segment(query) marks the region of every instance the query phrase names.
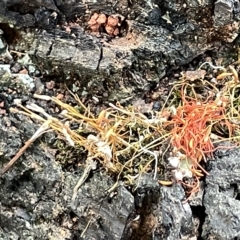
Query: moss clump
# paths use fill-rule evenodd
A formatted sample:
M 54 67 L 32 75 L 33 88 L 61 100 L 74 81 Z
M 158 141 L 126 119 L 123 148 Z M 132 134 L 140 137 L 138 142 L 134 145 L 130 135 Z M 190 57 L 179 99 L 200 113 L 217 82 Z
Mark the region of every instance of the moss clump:
M 215 144 L 222 141 L 231 140 L 238 144 L 240 119 L 239 112 L 239 97 L 240 86 L 236 70 L 231 66 L 228 70 L 222 67 L 214 67 L 225 72 L 218 74 L 215 79 L 221 80 L 225 84 L 212 83 L 203 79 L 197 79 L 193 82 L 189 81 L 184 73 L 178 83 L 174 85 L 161 111 L 151 113 L 148 117 L 132 107 L 123 108 L 120 104 L 114 105 L 109 103 L 109 108 L 102 110 L 97 116 L 79 100 L 78 96 L 73 95 L 77 103 L 75 107 L 69 105 L 54 97 L 35 95 L 33 97 L 52 101 L 62 109 L 61 118 L 55 118 L 47 114 L 44 110 L 36 105 L 18 106 L 23 109 L 22 113 L 34 118 L 43 123 L 44 128 L 38 133 L 43 133 L 47 129 L 51 129 L 59 133 L 73 149 L 85 149 L 87 166 L 93 166 L 93 161 L 97 160 L 109 173 L 117 175 L 117 181 L 121 177 L 127 185 L 132 185 L 143 173 L 152 172 L 155 179 L 159 178 L 159 183 L 167 185 L 171 183 L 173 179 L 162 179 L 162 162 L 158 159 L 163 159 L 167 151 L 172 160 L 180 162 L 174 165 L 175 181 L 181 181 L 190 196 L 199 190 L 199 179 L 207 173 L 201 164 L 202 160 L 207 161 L 207 157 L 213 157 L 213 153 L 216 149 Z M 71 124 L 77 124 L 78 129 L 71 129 Z M 167 146 L 165 150 L 161 148 Z

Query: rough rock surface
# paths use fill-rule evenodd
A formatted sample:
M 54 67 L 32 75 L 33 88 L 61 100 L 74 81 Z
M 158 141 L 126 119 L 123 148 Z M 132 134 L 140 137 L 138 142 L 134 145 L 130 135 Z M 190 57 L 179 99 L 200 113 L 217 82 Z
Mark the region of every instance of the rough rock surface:
M 170 188 L 166 187 L 161 188 L 162 197 L 163 197 L 161 209 L 162 213 L 162 223 L 167 230 L 167 236 L 163 239 L 190 239 L 196 235 L 195 229 L 194 227 L 192 211 L 188 202 L 184 202 L 185 195 L 184 191 L 181 186 L 177 184 Z
M 209 171 L 210 175 L 206 179 L 206 184 L 204 200 L 205 211 L 207 216 L 204 223 L 203 228 L 203 234 L 202 232 L 203 239 L 211 239 L 211 237 L 221 240 L 240 239 L 240 204 L 239 200 L 240 178 L 240 162 L 239 164 L 240 151 L 236 149 L 232 150 L 218 150 L 216 154 L 216 160 L 210 162 Z
M 171 187 L 160 187 L 157 181 L 153 179 L 151 175 L 144 175 L 138 183 L 135 193 L 135 214 L 131 215 L 129 219 L 129 223 L 127 225 L 122 239 L 157 239 L 155 240 L 166 239 L 170 240 L 173 239 L 190 239 L 196 235 L 196 229 L 193 223 L 193 217 L 189 202 L 183 203 L 185 195 L 184 191 L 180 184 L 176 184 Z
M 145 0 L 133 1 L 91 0 L 87 1 L 79 0 L 40 0 L 36 1 L 28 0 L 5 0 L 0 2 L 0 25 L 10 49 L 28 53 L 34 63 L 45 76 L 58 76 L 59 80 L 81 79 L 81 92 L 87 91 L 103 100 L 120 102 L 147 91 L 157 84 L 167 72 L 189 63 L 196 57 L 209 50 L 217 49 L 225 42 L 232 43 L 239 33 L 240 8 L 237 0 L 205 0 L 201 1 L 193 0 L 182 1 L 172 0 Z M 175 185 L 171 188 L 161 187 L 150 175 L 142 177 L 134 196 L 122 185 L 109 195 L 105 192 L 115 182 L 105 175 L 97 172 L 92 173 L 80 188 L 75 201 L 72 201 L 72 192 L 81 175 L 67 171 L 55 160 L 54 155 L 43 143 L 38 142 L 31 147 L 16 164 L 14 168 L 0 179 L 0 211 L 0 239 L 80 239 L 81 234 L 86 239 L 174 239 L 196 239 L 196 228 L 189 203 L 183 203 L 184 192 L 180 185 Z M 206 210 L 207 217 L 203 220 L 202 239 L 239 239 L 239 168 L 238 163 L 239 151 L 219 151 L 216 162 L 212 162 L 211 174 L 207 178 L 203 206 Z M 8 161 L 37 128 L 37 124 L 18 114 L 12 114 L 0 118 L 0 147 L 2 164 Z M 92 15 L 97 12 L 103 13 L 107 16 L 116 15 L 121 19 L 120 33 L 117 37 L 109 36 L 105 31 L 93 33 L 87 24 Z M 9 78 L 4 72 L 0 72 L 1 83 L 0 88 L 0 99 L 10 106 L 13 101 L 8 91 L 9 86 L 14 91 L 27 96 L 32 90 L 25 90 L 14 80 L 5 85 L 5 79 Z M 195 208 L 202 205 L 201 198 L 193 204 Z M 48 135 L 49 139 L 57 137 Z
M 16 163 L 13 169 L 0 177 L 0 235 L 2 240 L 33 239 L 78 239 L 86 227 L 86 235 L 83 234 L 84 239 L 120 239 L 122 235 L 129 215 L 134 209 L 134 198 L 131 194 L 124 186 L 120 186 L 116 189 L 114 194 L 110 197 L 107 191 L 115 182 L 105 173 L 94 173 L 79 190 L 76 200 L 73 203 L 72 199 L 74 188 L 81 176 L 81 169 L 78 173 L 65 171 L 63 167 L 55 158 L 56 151 L 47 146 L 56 140 L 56 133 L 50 132 L 30 147 Z M 26 141 L 35 133 L 39 126 L 27 117 L 20 114 L 11 113 L 0 116 L 0 129 L 1 167 L 11 159 Z M 23 101 L 22 94 L 30 95 L 30 88 L 16 80 L 6 71 L 1 70 L 0 75 L 1 83 L 0 88 L 1 96 L 5 96 L 6 92 L 10 90 L 16 94 L 10 94 L 6 99 L 10 107 L 14 107 L 13 99 L 21 98 Z M 88 223 L 92 216 L 92 223 L 88 228 Z M 78 161 L 81 161 L 80 156 Z
M 196 57 L 208 50 L 219 46 L 222 41 L 232 42 L 238 36 L 239 4 L 231 0 L 211 1 L 187 1 L 183 4 L 176 1 L 167 1 L 161 0 L 151 1 L 143 0 L 135 2 L 127 1 L 113 1 L 109 0 L 99 1 L 47 1 L 43 0 L 35 2 L 28 1 L 20 8 L 21 0 L 15 1 L 7 0 L 1 3 L 0 14 L 0 22 L 14 25 L 16 29 L 30 27 L 28 29 L 39 28 L 39 30 L 26 33 L 19 31 L 22 36 L 22 46 L 18 46 L 19 50 L 30 51 L 31 56 L 37 63 L 41 62 L 45 69 L 52 73 L 62 71 L 68 76 L 70 72 L 85 78 L 100 72 L 107 74 L 119 72 L 125 69 L 136 69 L 153 81 L 156 78 L 161 78 L 169 67 L 181 65 L 191 62 Z M 91 33 L 88 28 L 87 21 L 94 12 L 101 12 L 107 15 L 116 15 L 123 19 L 121 23 L 122 33 L 116 38 L 109 37 L 104 33 L 100 35 Z M 69 32 L 64 26 L 65 21 L 73 21 L 77 16 L 78 24 L 69 27 Z
M 134 209 L 134 198 L 132 194 L 123 186 L 119 186 L 111 197 L 111 193 L 107 193 L 107 186 L 112 187 L 114 184 L 110 177 L 106 177 L 106 174 L 99 174 L 95 173 L 93 178 L 92 178 L 81 187 L 78 192 L 76 199 L 72 199 L 68 197 L 69 204 L 71 207 L 72 212 L 74 212 L 81 220 L 78 225 L 79 229 L 87 229 L 83 235 L 85 239 L 121 239 L 128 217 Z M 67 200 L 67 196 L 71 196 L 72 191 L 70 190 L 75 186 L 71 186 L 74 181 L 76 181 L 76 177 L 70 176 L 65 180 L 65 188 L 62 194 Z M 89 223 L 90 220 L 90 224 L 88 228 L 86 228 Z M 84 217 L 88 214 L 88 218 Z

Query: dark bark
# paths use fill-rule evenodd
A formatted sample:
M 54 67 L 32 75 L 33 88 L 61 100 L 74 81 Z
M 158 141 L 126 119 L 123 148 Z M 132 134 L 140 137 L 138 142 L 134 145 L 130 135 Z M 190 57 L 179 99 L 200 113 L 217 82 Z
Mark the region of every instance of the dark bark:
M 43 62 L 46 69 L 51 72 L 56 65 L 59 72 L 64 68 L 65 72 L 75 72 L 76 68 L 80 71 L 82 76 L 90 72 L 118 72 L 125 68 L 145 71 L 149 69 L 160 77 L 169 65 L 180 65 L 188 63 L 194 58 L 208 50 L 218 46 L 221 41 L 231 41 L 238 35 L 238 18 L 239 6 L 228 0 L 217 1 L 214 6 L 213 1 L 187 1 L 184 5 L 174 1 L 140 1 L 134 2 L 128 1 L 91 1 L 84 3 L 86 1 L 49 1 L 45 0 L 29 1 L 16 0 L 12 1 L 6 0 L 1 4 L 0 13 L 0 21 L 4 23 L 13 24 L 16 29 L 23 29 L 27 27 L 41 29 L 25 36 L 23 31 L 18 30 L 24 41 L 30 44 L 22 44 L 21 50 L 29 51 L 34 60 Z M 121 33 L 117 38 L 113 38 L 104 33 L 98 36 L 94 35 L 89 31 L 87 22 L 95 11 L 110 15 L 116 14 L 121 17 Z M 78 26 L 71 27 L 71 32 L 67 33 L 61 25 L 66 21 L 74 21 L 78 16 Z

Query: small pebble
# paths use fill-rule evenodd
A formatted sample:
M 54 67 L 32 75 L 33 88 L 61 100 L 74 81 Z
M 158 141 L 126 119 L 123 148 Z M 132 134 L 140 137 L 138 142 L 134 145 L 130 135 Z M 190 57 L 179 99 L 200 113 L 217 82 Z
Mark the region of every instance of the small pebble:
M 11 68 L 10 68 L 13 73 L 18 73 L 22 68 L 21 64 L 20 64 L 16 62 Z
M 157 111 L 159 111 L 161 106 L 160 102 L 159 101 L 155 101 L 157 102 L 154 102 L 152 109 L 152 110 Z
M 181 171 L 179 170 L 175 170 L 173 171 L 172 172 L 173 176 L 176 181 L 182 181 L 183 177 L 183 175 Z
M 58 94 L 56 98 L 60 100 L 62 100 L 64 97 L 64 95 L 62 94 Z
M 37 77 L 36 79 L 35 77 L 35 83 L 36 93 L 38 94 L 42 94 L 44 90 L 44 86 L 41 81 L 41 79 Z
M 30 221 L 31 220 L 31 216 L 23 209 L 19 208 L 17 208 L 15 212 L 16 217 L 19 217 L 27 221 Z
M 169 163 L 172 167 L 177 168 L 178 167 L 180 163 L 180 159 L 177 157 L 169 157 L 168 160 Z
M 52 80 L 52 81 L 46 83 L 47 90 L 48 89 L 53 89 L 55 86 L 55 81 Z
M 161 10 L 158 8 L 154 8 L 149 14 L 149 20 L 150 24 L 157 25 L 159 25 L 161 21 Z

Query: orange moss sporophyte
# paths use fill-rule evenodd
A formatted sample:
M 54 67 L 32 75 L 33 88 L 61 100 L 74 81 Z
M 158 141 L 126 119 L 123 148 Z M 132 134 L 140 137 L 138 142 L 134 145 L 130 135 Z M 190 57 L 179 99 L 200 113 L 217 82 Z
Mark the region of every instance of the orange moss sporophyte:
M 226 119 L 225 114 L 225 106 L 226 102 L 217 100 L 209 99 L 203 102 L 196 98 L 185 97 L 182 90 L 182 105 L 178 106 L 174 114 L 172 115 L 170 120 L 166 124 L 167 126 L 171 125 L 171 143 L 173 147 L 177 149 L 188 157 L 189 161 L 192 161 L 194 167 L 200 167 L 206 174 L 206 172 L 198 163 L 203 159 L 205 159 L 205 155 L 212 157 L 212 153 L 214 152 L 214 146 L 211 137 L 212 132 L 215 125 L 221 123 L 227 127 L 230 136 L 232 134 L 232 130 L 230 122 Z
M 209 173 L 199 164 L 202 160 L 206 161 L 207 156 L 208 157 L 213 159 L 213 153 L 218 147 L 214 147 L 214 142 L 213 135 L 217 136 L 217 139 L 226 140 L 231 139 L 234 133 L 236 125 L 232 123 L 232 122 L 228 115 L 228 107 L 230 104 L 230 99 L 223 94 L 216 94 L 212 95 L 210 94 L 203 100 L 202 96 L 197 95 L 192 87 L 193 97 L 187 96 L 187 88 L 191 85 L 185 84 L 187 85 L 182 84 L 180 92 L 180 105 L 172 109 L 172 113 L 168 120 L 164 123 L 164 127 L 170 131 L 170 141 L 171 145 L 177 154 L 180 154 L 187 163 L 189 169 L 192 173 L 193 181 L 189 184 L 180 179 L 181 183 L 188 189 L 187 193 L 191 196 L 195 192 L 199 191 L 200 183 L 199 178 Z

